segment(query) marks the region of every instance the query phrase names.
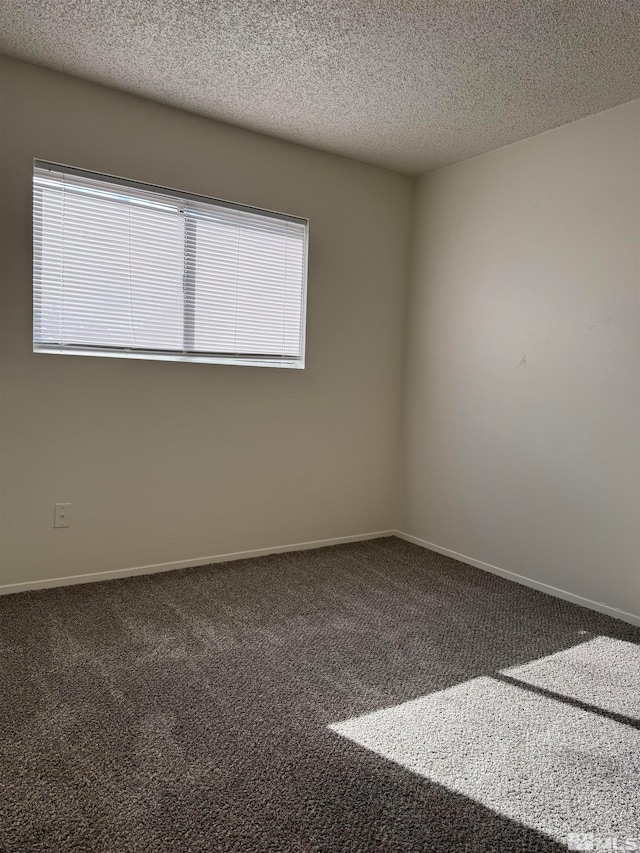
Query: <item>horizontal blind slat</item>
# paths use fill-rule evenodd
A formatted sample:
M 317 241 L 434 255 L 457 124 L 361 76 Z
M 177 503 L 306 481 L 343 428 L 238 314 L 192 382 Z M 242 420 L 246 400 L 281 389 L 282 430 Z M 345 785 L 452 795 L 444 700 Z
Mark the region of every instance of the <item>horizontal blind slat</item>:
M 34 344 L 61 347 L 86 346 L 129 349 L 144 348 L 170 352 L 187 352 L 299 358 L 302 354 L 304 293 L 306 274 L 306 224 L 285 217 L 177 196 L 150 188 L 112 183 L 107 179 L 40 165 L 34 169 Z

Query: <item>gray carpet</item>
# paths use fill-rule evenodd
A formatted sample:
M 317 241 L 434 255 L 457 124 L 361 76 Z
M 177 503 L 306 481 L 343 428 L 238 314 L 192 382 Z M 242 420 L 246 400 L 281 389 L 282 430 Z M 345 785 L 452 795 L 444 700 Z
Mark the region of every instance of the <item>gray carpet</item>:
M 487 853 L 567 850 L 574 832 L 617 837 L 619 844 L 640 834 L 639 777 L 639 629 L 520 586 L 391 538 L 157 575 L 13 595 L 0 600 L 0 850 L 13 853 L 36 851 L 164 851 L 287 851 L 417 851 Z

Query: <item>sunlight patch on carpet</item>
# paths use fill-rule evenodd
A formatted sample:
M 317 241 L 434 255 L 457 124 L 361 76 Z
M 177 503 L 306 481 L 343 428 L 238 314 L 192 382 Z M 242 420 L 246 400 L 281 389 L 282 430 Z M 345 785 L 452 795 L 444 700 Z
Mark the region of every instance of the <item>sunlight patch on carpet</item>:
M 632 725 L 600 714 L 599 710 L 637 719 L 640 701 L 638 679 L 638 646 L 606 637 L 598 638 L 526 665 L 505 670 L 503 674 L 526 683 L 520 686 L 485 675 L 439 692 L 329 726 L 334 732 L 409 770 L 468 797 L 502 815 L 565 843 L 570 832 L 591 832 L 624 840 L 639 837 L 640 731 Z M 595 706 L 592 711 L 535 691 L 537 687 Z

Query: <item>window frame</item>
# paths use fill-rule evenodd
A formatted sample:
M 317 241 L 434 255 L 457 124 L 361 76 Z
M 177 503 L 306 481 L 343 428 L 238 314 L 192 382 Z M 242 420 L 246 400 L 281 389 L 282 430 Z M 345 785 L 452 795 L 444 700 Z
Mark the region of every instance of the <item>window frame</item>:
M 34 157 L 32 172 L 32 228 L 33 250 L 32 289 L 33 318 L 32 333 L 33 353 L 72 355 L 143 360 L 296 369 L 305 369 L 307 308 L 309 234 L 309 219 L 276 211 L 158 185 L 41 159 Z M 303 225 L 304 235 L 300 327 L 300 356 L 215 352 L 188 350 L 139 349 L 104 345 L 78 344 L 49 344 L 36 342 L 36 330 L 39 319 L 35 307 L 35 296 L 42 263 L 40 245 L 35 235 L 36 213 L 38 202 L 34 180 L 37 169 L 48 170 L 164 196 L 169 196 L 185 203 L 192 201 L 215 207 L 256 214 L 265 217 Z M 185 239 L 183 244 L 184 272 L 183 294 L 196 283 L 189 273 L 194 267 L 194 254 L 186 237 L 186 230 L 196 225 L 192 216 L 184 215 Z M 186 301 L 183 317 L 183 342 L 193 338 L 194 315 L 192 303 Z

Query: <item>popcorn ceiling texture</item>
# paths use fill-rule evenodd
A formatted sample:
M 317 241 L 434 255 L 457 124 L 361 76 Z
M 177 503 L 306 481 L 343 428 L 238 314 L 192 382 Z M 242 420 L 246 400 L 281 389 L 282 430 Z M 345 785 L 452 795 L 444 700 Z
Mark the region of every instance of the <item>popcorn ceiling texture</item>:
M 516 141 L 640 96 L 640 3 L 636 0 L 376 0 L 141 0 L 98 2 L 92 0 L 4 0 L 0 5 L 0 52 L 228 122 L 414 175 Z

